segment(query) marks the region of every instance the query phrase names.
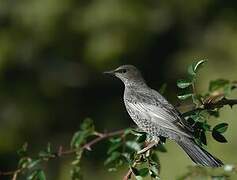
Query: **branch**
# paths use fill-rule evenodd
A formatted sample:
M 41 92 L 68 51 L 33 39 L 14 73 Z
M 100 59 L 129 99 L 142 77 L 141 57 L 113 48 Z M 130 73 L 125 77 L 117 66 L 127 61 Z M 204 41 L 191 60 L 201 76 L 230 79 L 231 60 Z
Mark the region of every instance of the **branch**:
M 207 102 L 205 103 L 201 106 L 197 108 L 191 110 L 182 114 L 183 118 L 184 117 L 188 116 L 194 113 L 195 112 L 201 111 L 204 110 L 212 110 L 218 108 L 220 108 L 226 105 L 229 105 L 232 109 L 233 105 L 236 105 L 237 103 L 237 99 L 230 99 L 222 98 L 222 99 L 216 102 Z
M 74 153 L 79 149 L 84 150 L 91 150 L 91 147 L 101 141 L 108 138 L 119 135 L 123 135 L 125 130 L 124 129 L 120 130 L 108 133 L 97 133 L 98 137 L 92 140 L 85 144 L 81 147 L 77 149 L 74 149 L 64 150 L 64 152 L 62 146 L 60 146 L 57 152 L 51 154 L 54 156 L 50 156 L 49 159 L 54 159 L 58 157 L 69 155 L 73 154 Z M 12 179 L 12 180 L 16 180 L 18 174 L 25 170 L 25 168 L 18 168 L 18 169 L 10 171 L 8 171 L 4 172 L 0 171 L 0 177 L 3 176 L 13 176 Z
M 145 153 L 150 150 L 156 145 L 159 143 L 155 141 L 151 141 L 153 142 L 148 143 L 143 149 L 137 152 L 137 155 L 140 155 Z M 132 167 L 131 166 L 126 174 L 123 178 L 123 180 L 128 180 L 130 179 L 133 172 L 132 169 L 133 166 L 134 168 L 140 161 L 140 159 L 136 160 L 133 164 Z
M 213 102 L 204 104 L 204 109 L 213 109 L 222 107 L 226 105 L 229 105 L 231 107 L 236 104 L 237 104 L 237 99 L 230 99 L 222 98 L 222 99 L 216 102 Z

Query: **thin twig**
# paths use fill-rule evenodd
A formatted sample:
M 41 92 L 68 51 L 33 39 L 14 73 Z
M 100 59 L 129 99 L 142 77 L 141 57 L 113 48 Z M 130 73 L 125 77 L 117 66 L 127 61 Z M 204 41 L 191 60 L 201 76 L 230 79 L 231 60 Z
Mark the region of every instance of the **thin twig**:
M 218 108 L 220 108 L 226 105 L 229 105 L 231 108 L 232 106 L 237 104 L 237 99 L 230 99 L 222 98 L 222 99 L 216 102 L 211 102 L 203 104 L 202 106 L 191 110 L 182 114 L 183 118 L 184 117 L 188 116 L 196 112 L 204 110 L 212 110 Z
M 91 147 L 97 143 L 105 139 L 115 136 L 124 134 L 125 129 L 121 129 L 123 130 L 120 130 L 108 133 L 100 133 L 100 135 L 96 138 L 90 141 L 81 147 L 79 149 L 85 150 L 91 150 Z M 78 149 L 74 149 L 64 150 L 63 152 L 63 148 L 61 145 L 56 153 L 51 153 L 54 155 L 49 158 L 50 159 L 52 159 L 63 156 L 68 155 L 75 153 Z M 0 176 L 13 176 L 12 179 L 12 180 L 16 180 L 18 174 L 22 172 L 25 169 L 23 168 L 19 168 L 11 171 L 8 171 L 4 172 L 0 171 Z

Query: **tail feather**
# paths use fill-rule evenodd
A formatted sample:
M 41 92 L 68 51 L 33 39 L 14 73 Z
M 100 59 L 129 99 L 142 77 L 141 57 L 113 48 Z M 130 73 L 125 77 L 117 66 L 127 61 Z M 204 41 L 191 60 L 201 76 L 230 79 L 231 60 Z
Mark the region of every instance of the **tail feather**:
M 217 158 L 212 155 L 204 149 L 197 144 L 193 139 L 184 139 L 186 140 L 178 141 L 177 142 L 188 155 L 196 164 L 199 164 L 203 166 L 214 167 L 221 167 L 223 164 L 223 162 Z

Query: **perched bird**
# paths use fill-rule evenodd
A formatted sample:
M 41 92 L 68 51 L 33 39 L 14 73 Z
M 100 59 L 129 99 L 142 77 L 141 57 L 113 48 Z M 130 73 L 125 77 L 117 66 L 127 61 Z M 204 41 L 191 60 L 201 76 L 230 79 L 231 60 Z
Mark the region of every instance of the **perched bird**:
M 182 147 L 182 148 L 195 163 L 204 166 L 215 167 L 219 167 L 224 164 L 217 158 L 213 156 L 208 152 L 201 147 L 195 142 L 193 132 L 193 128 L 183 119 L 178 111 L 160 94 L 156 91 L 152 89 L 147 85 L 142 76 L 140 72 L 135 66 L 131 65 L 123 65 L 114 70 L 105 72 L 106 74 L 110 74 L 115 76 L 120 79 L 124 83 L 125 87 L 124 94 L 124 102 L 128 113 L 133 120 L 138 126 L 138 127 L 144 131 L 153 138 L 153 140 L 158 142 L 160 137 L 164 137 L 173 140 Z

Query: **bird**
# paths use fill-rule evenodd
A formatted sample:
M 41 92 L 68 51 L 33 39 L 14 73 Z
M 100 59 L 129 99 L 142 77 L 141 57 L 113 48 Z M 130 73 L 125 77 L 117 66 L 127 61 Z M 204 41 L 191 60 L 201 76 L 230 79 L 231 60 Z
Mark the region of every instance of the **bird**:
M 192 126 L 188 124 L 179 111 L 170 103 L 157 91 L 149 87 L 143 78 L 142 74 L 135 66 L 131 65 L 122 65 L 115 69 L 103 72 L 106 74 L 110 74 L 120 79 L 123 83 L 125 85 L 123 98 L 126 109 L 131 118 L 141 130 L 151 136 L 154 141 L 158 144 L 160 138 L 158 137 L 163 137 L 168 139 L 173 140 L 182 148 L 191 159 L 195 163 L 202 166 L 213 167 L 220 167 L 224 165 L 221 160 L 212 155 L 199 145 L 195 141 L 195 139 Z

